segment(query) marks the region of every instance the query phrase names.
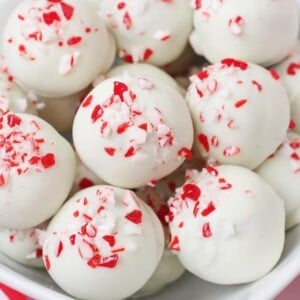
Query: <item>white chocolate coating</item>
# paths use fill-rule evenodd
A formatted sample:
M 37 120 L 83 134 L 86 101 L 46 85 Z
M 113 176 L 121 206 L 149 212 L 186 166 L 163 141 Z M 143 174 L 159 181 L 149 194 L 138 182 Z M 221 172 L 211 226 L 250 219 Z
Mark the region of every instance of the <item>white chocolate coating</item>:
M 3 30 L 8 17 L 11 12 L 17 5 L 23 1 L 24 0 L 1 0 L 0 5 L 0 36 L 1 38 L 3 35 Z M 0 44 L 1 51 L 2 53 L 2 40 L 0 37 Z M 94 0 L 90 0 L 92 1 Z
M 38 99 L 40 107 L 39 111 L 39 116 L 50 124 L 59 132 L 65 133 L 71 130 L 74 118 L 77 110 L 81 102 L 88 93 L 89 89 L 85 89 L 85 90 L 78 93 L 72 95 L 59 98 L 47 98 L 39 96 Z
M 132 77 L 143 77 L 152 78 L 155 80 L 160 80 L 165 83 L 167 84 L 174 89 L 178 90 L 184 96 L 185 92 L 170 75 L 161 69 L 152 65 L 143 63 L 137 63 L 135 64 L 123 64 L 115 67 L 110 70 L 105 76 L 107 78 L 112 78 L 112 77 L 128 75 Z
M 14 112 L 19 113 L 27 113 L 35 115 L 37 114 L 36 110 L 33 104 L 27 97 L 22 89 L 16 83 L 14 78 L 11 74 L 6 65 L 2 56 L 0 56 L 0 111 L 4 112 L 8 110 L 8 109 Z
M 0 228 L 0 252 L 4 254 L 10 258 L 18 262 L 27 266 L 34 267 L 43 268 L 44 266 L 42 258 L 42 248 L 39 244 L 39 235 L 37 230 L 42 230 L 46 228 L 46 224 L 43 223 L 37 227 L 24 230 L 16 230 L 10 229 Z
M 266 0 L 234 0 L 224 1 L 216 0 L 204 1 L 192 0 L 194 11 L 194 25 L 195 29 L 190 37 L 190 42 L 196 53 L 203 55 L 211 62 L 214 63 L 226 57 L 232 57 L 254 63 L 264 65 L 271 65 L 276 63 L 283 59 L 288 55 L 295 45 L 297 40 L 299 24 L 298 8 L 295 0 L 284 0 L 280 1 Z
M 107 71 L 111 47 L 111 40 L 107 31 L 93 6 L 84 1 L 78 0 L 68 0 L 52 2 L 44 0 L 25 0 L 17 7 L 10 16 L 6 24 L 3 41 L 3 52 L 10 70 L 19 82 L 39 95 L 47 97 L 61 97 L 73 94 L 82 90 L 88 86 L 98 74 Z
M 188 1 L 184 0 L 162 1 L 160 0 L 101 0 L 99 13 L 102 18 L 114 35 L 116 39 L 119 56 L 128 62 L 145 62 L 160 66 L 164 65 L 173 61 L 182 53 L 187 43 L 189 35 L 192 29 L 192 10 Z M 177 20 L 180 13 L 180 22 Z
M 284 139 L 290 122 L 290 110 L 288 97 L 277 73 L 273 71 L 269 72 L 261 67 L 233 59 L 224 59 L 220 63 L 210 66 L 199 73 L 194 75 L 187 94 L 187 99 L 193 119 L 197 141 L 195 145 L 204 157 L 215 159 L 221 163 L 239 165 L 252 169 L 255 168 L 274 152 Z
M 0 117 L 0 143 L 1 147 L 0 158 L 0 226 L 15 229 L 25 229 L 35 226 L 52 217 L 66 199 L 73 183 L 76 162 L 74 152 L 69 143 L 54 130 L 48 123 L 37 117 L 26 114 L 16 114 L 8 112 Z
M 67 202 L 52 220 L 48 228 L 49 235 L 46 239 L 43 247 L 44 261 L 47 269 L 52 278 L 67 292 L 77 298 L 93 300 L 115 300 L 127 298 L 143 286 L 153 273 L 161 258 L 163 252 L 164 240 L 162 227 L 152 210 L 131 191 L 109 186 L 96 186 L 77 193 Z M 65 276 L 67 271 L 70 276 Z
M 262 164 L 259 167 L 256 171 L 264 180 L 270 184 L 280 197 L 284 200 L 286 215 L 286 230 L 300 223 L 300 197 L 299 199 L 300 190 L 300 135 L 293 133 L 288 133 L 287 138 L 277 151 L 272 155 Z
M 186 153 L 189 153 L 193 142 L 193 131 L 191 119 L 186 105 L 180 94 L 165 83 L 144 77 L 135 78 L 123 76 L 108 79 L 100 83 L 86 98 L 82 103 L 75 117 L 73 128 L 74 145 L 79 156 L 86 166 L 106 182 L 118 186 L 130 188 L 140 187 L 151 182 L 156 181 L 172 172 L 183 163 Z
M 81 190 L 97 185 L 103 185 L 106 183 L 105 182 L 92 172 L 90 169 L 86 167 L 80 159 L 76 153 L 76 155 L 77 163 L 75 176 L 72 189 L 70 194 L 72 195 Z
M 213 167 L 208 165 L 201 173 L 186 182 L 181 188 L 177 189 L 175 197 L 170 199 L 168 203 L 170 208 L 169 220 L 170 230 L 172 235 L 169 248 L 175 252 L 183 265 L 193 274 L 207 281 L 220 284 L 236 284 L 249 282 L 259 279 L 270 271 L 280 258 L 283 249 L 285 233 L 284 229 L 285 215 L 283 202 L 270 186 L 257 175 L 248 169 L 236 166 L 225 166 Z
M 287 58 L 283 61 L 274 67 L 274 68 L 278 73 L 287 92 L 289 97 L 291 109 L 291 117 L 292 121 L 289 129 L 294 131 L 300 134 L 300 91 L 299 87 L 300 73 L 300 51 L 299 47 L 294 49 L 293 53 Z

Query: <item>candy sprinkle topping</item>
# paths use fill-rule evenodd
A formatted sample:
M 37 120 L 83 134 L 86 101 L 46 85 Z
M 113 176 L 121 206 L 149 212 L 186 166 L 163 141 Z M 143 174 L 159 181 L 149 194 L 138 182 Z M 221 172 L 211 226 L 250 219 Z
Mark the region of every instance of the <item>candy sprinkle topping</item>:
M 54 153 L 44 151 L 44 145 L 48 142 L 40 134 L 40 125 L 33 118 L 31 121 L 23 120 L 22 117 L 9 111 L 8 111 L 0 117 L 0 188 L 8 185 L 10 176 L 15 175 L 20 176 L 28 173 L 31 171 L 42 172 L 55 166 L 56 164 L 56 157 Z

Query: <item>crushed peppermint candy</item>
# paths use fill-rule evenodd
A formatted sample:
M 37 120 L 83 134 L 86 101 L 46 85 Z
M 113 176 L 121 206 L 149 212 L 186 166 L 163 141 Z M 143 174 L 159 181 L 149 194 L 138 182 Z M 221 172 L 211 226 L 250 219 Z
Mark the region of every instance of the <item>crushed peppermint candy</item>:
M 218 209 L 219 200 L 218 195 L 220 193 L 225 193 L 233 188 L 233 185 L 226 180 L 219 172 L 216 166 L 208 165 L 207 164 L 200 174 L 199 172 L 192 177 L 188 178 L 182 187 L 176 189 L 175 195 L 169 199 L 168 203 L 169 211 L 168 215 L 166 219 L 170 225 L 171 232 L 171 236 L 169 245 L 169 249 L 173 251 L 180 251 L 180 232 L 185 226 L 183 216 L 195 219 L 197 219 L 197 225 L 199 222 L 199 237 L 206 239 L 212 238 L 214 234 L 213 225 L 210 218 Z
M 42 172 L 54 167 L 56 164 L 56 154 L 49 152 L 45 152 L 45 145 L 49 145 L 49 141 L 45 140 L 45 137 L 40 134 L 40 126 L 37 121 L 33 118 L 29 121 L 24 119 L 20 116 L 9 111 L 6 112 L 6 113 L 0 116 L 0 188 L 5 187 L 9 184 L 10 176 L 14 175 L 21 176 L 33 171 L 38 172 Z
M 176 145 L 176 139 L 172 130 L 165 121 L 163 114 L 157 107 L 151 108 L 147 108 L 146 104 L 141 101 L 134 90 L 125 82 L 113 81 L 111 96 L 100 104 L 94 102 L 95 95 L 91 94 L 86 97 L 81 104 L 82 108 L 91 110 L 90 117 L 90 122 L 99 128 L 99 134 L 105 141 L 104 151 L 108 157 L 121 156 L 129 159 L 138 157 L 143 155 L 143 147 L 150 141 L 153 146 L 155 153 L 169 153 L 170 149 Z M 154 83 L 149 79 L 141 77 L 133 78 L 139 90 L 152 90 L 156 88 Z M 178 151 L 178 157 L 191 158 L 190 149 L 183 148 Z

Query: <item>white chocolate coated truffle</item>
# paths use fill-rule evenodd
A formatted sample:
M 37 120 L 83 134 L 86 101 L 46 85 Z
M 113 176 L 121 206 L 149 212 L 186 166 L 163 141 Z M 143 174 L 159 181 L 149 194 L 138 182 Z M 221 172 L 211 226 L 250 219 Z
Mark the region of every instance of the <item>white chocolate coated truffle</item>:
M 74 118 L 77 110 L 81 102 L 87 94 L 89 90 L 85 88 L 85 90 L 75 94 L 68 96 L 57 98 L 47 98 L 39 96 L 38 101 L 40 107 L 38 111 L 39 112 L 39 116 L 50 124 L 59 132 L 65 133 L 71 130 Z
M 100 83 L 83 101 L 75 117 L 73 128 L 74 145 L 79 156 L 86 166 L 106 182 L 118 186 L 130 188 L 140 187 L 151 182 L 156 181 L 172 172 L 184 162 L 186 153 L 189 153 L 193 142 L 193 131 L 191 119 L 186 105 L 183 98 L 175 89 L 171 89 L 167 84 L 144 77 L 132 78 L 123 76 L 108 79 Z
M 155 80 L 160 80 L 165 83 L 167 84 L 174 89 L 178 90 L 184 96 L 185 92 L 170 75 L 161 69 L 152 65 L 143 63 L 137 63 L 135 64 L 123 64 L 115 67 L 108 72 L 105 76 L 105 77 L 110 78 L 118 76 L 123 76 L 128 74 L 129 76 L 134 77 L 143 77 L 152 78 Z
M 292 54 L 278 65 L 274 66 L 274 68 L 278 73 L 285 87 L 289 97 L 291 109 L 291 117 L 292 121 L 289 129 L 300 133 L 300 91 L 299 87 L 300 73 L 300 48 L 294 50 L 293 54 Z
M 69 143 L 54 130 L 48 123 L 37 117 L 26 114 L 16 114 L 8 112 L 0 117 L 0 226 L 15 229 L 25 229 L 36 226 L 51 217 L 59 208 L 66 199 L 73 183 L 76 162 L 74 152 Z
M 156 268 L 163 252 L 164 240 L 162 227 L 152 210 L 131 191 L 109 186 L 96 186 L 77 193 L 67 202 L 52 220 L 48 228 L 49 235 L 44 241 L 43 252 L 45 265 L 49 273 L 59 286 L 76 298 L 94 300 L 116 300 L 126 298 L 134 293 L 144 285 Z
M 236 166 L 221 166 L 215 168 L 209 165 L 201 173 L 186 182 L 181 188 L 177 189 L 175 197 L 170 199 L 168 203 L 170 210 L 169 216 L 171 236 L 169 248 L 177 254 L 182 264 L 193 274 L 207 281 L 220 284 L 237 284 L 249 282 L 259 279 L 270 271 L 278 261 L 283 250 L 285 233 L 284 229 L 285 215 L 283 202 L 270 186 L 266 183 L 255 173 L 247 169 Z
M 288 96 L 279 78 L 278 74 L 274 71 L 269 72 L 261 67 L 233 59 L 224 59 L 220 63 L 210 66 L 199 73 L 193 76 L 191 85 L 187 94 L 187 99 L 193 119 L 196 137 L 196 146 L 204 157 L 214 159 L 222 163 L 240 165 L 251 169 L 255 168 L 274 152 L 284 139 L 290 122 L 290 110 Z
M 283 59 L 288 55 L 295 45 L 297 40 L 299 24 L 298 10 L 295 0 L 284 0 L 280 1 L 266 0 L 231 0 L 227 1 L 213 0 L 197 1 L 199 0 L 192 0 L 194 11 L 194 25 L 195 29 L 190 37 L 190 42 L 196 53 L 203 55 L 211 62 L 214 63 L 225 57 L 232 57 L 258 64 L 265 65 L 271 65 L 276 63 Z
M 0 252 L 4 254 L 10 258 L 18 262 L 27 266 L 34 267 L 43 268 L 44 266 L 42 258 L 42 248 L 39 243 L 39 235 L 38 230 L 42 230 L 46 228 L 46 224 L 44 223 L 38 226 L 39 227 L 22 230 L 17 230 L 2 228 L 0 228 Z
M 164 65 L 173 61 L 182 53 L 187 43 L 189 35 L 192 29 L 192 10 L 188 0 L 174 0 L 170 1 L 152 0 L 101 0 L 99 14 L 115 36 L 119 55 L 124 61 L 131 62 L 145 62 L 160 66 Z M 180 15 L 180 23 L 178 20 L 178 15 Z
M 111 40 L 108 33 L 93 6 L 84 1 L 76 0 L 51 1 L 44 0 L 25 0 L 13 12 L 7 21 L 4 33 L 3 50 L 9 68 L 18 81 L 37 94 L 46 97 L 60 97 L 70 95 L 80 91 L 87 87 L 99 73 L 107 72 L 108 64 L 107 59 L 110 55 L 111 47 Z
M 15 81 L 14 77 L 12 76 L 5 63 L 3 57 L 0 56 L 0 111 L 3 112 L 7 111 L 8 109 L 14 112 L 19 113 L 27 113 L 36 115 L 37 113 L 35 107 L 25 94 L 25 92 L 19 87 Z
M 256 171 L 264 180 L 270 184 L 277 193 L 284 201 L 286 213 L 286 230 L 300 223 L 300 200 L 299 196 L 300 192 L 300 135 L 293 133 L 288 133 L 287 138 L 276 152 L 272 155 L 262 164 L 259 167 Z

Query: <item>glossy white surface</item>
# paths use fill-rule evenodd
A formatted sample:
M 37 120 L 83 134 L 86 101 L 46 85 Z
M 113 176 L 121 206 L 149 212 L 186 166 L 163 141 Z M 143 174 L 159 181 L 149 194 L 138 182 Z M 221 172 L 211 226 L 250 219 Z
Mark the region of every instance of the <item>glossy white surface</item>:
M 296 277 L 300 274 L 300 226 L 288 231 L 287 235 L 286 244 L 283 256 L 276 268 L 265 277 L 255 283 L 243 285 L 229 286 L 223 286 L 207 283 L 187 273 L 176 283 L 166 288 L 160 293 L 156 295 L 145 299 L 146 300 L 197 300 L 201 299 L 210 300 L 261 300 L 272 299 L 292 281 Z M 45 272 L 28 268 L 13 262 L 0 254 L 0 281 L 17 289 L 35 299 L 40 300 L 71 300 L 71 298 L 63 293 L 53 282 Z

